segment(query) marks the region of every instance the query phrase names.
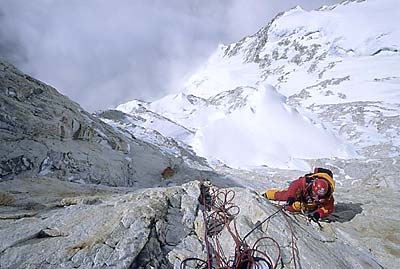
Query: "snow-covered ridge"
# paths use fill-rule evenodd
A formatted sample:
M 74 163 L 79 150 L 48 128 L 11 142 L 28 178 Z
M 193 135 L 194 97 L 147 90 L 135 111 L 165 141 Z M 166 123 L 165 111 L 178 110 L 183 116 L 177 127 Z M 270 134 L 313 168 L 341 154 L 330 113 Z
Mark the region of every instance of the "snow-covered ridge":
M 353 148 L 324 127 L 318 119 L 311 119 L 301 114 L 295 109 L 286 104 L 286 98 L 277 92 L 275 88 L 267 84 L 256 87 L 239 87 L 233 90 L 221 93 L 207 99 L 194 99 L 198 102 L 193 102 L 194 97 L 183 94 L 170 95 L 149 105 L 149 109 L 171 120 L 176 126 L 168 126 L 170 134 L 175 133 L 179 126 L 184 126 L 194 132 L 180 137 L 176 135 L 170 135 L 180 141 L 189 144 L 197 154 L 206 158 L 212 163 L 217 164 L 221 162 L 234 167 L 240 167 L 266 165 L 283 168 L 300 168 L 306 170 L 310 167 L 300 159 L 307 159 L 337 157 L 343 158 L 356 157 L 357 155 Z M 156 123 L 157 118 L 151 118 L 151 124 L 145 125 L 155 130 L 163 130 L 164 123 Z M 117 108 L 126 113 L 135 109 L 126 105 Z M 300 135 L 293 135 L 293 127 Z M 331 147 L 326 147 L 327 143 Z
M 231 79 L 224 84 L 226 76 L 234 77 L 234 81 L 242 81 L 236 85 L 254 85 L 259 81 L 267 81 L 278 88 L 282 88 L 281 92 L 287 96 L 297 93 L 306 88 L 324 82 L 328 83 L 331 78 L 346 80 L 353 80 L 357 83 L 368 76 L 361 77 L 359 65 L 370 65 L 360 70 L 372 73 L 376 73 L 374 78 L 369 79 L 399 78 L 399 73 L 386 67 L 399 60 L 400 30 L 396 23 L 400 2 L 394 0 L 376 1 L 372 0 L 364 2 L 346 2 L 331 9 L 327 8 L 315 11 L 306 11 L 298 7 L 278 15 L 265 27 L 261 29 L 255 34 L 228 46 L 221 46 L 205 66 L 190 78 L 186 86 L 187 92 L 199 96 L 203 96 L 210 92 L 224 91 L 230 88 Z M 253 71 L 254 64 L 258 65 L 257 71 Z M 380 56 L 371 58 L 370 56 Z
M 299 41 L 305 38 L 317 41 L 316 43 L 326 44 L 331 49 L 326 52 L 333 54 L 338 54 L 342 56 L 348 53 L 351 55 L 375 55 L 384 51 L 399 52 L 399 30 L 395 22 L 398 16 L 399 2 L 395 0 L 384 0 L 384 1 L 372 0 L 368 1 L 346 1 L 340 4 L 333 6 L 326 6 L 318 10 L 307 11 L 298 6 L 286 12 L 279 13 L 267 26 L 261 28 L 256 34 L 244 38 L 236 43 L 223 47 L 224 57 L 230 57 L 239 55 L 247 62 L 257 62 L 262 61 L 263 57 L 259 54 L 262 49 L 267 50 L 266 44 L 273 44 L 276 42 L 284 42 L 286 38 L 296 35 L 299 37 Z
M 184 139 L 173 137 L 186 144 L 213 163 L 221 162 L 236 167 L 263 165 L 284 168 L 310 169 L 304 159 L 333 158 L 354 158 L 361 152 L 373 156 L 378 145 L 386 144 L 384 154 L 395 156 L 399 148 L 399 138 L 398 118 L 400 114 L 400 75 L 397 66 L 400 61 L 400 29 L 394 21 L 398 19 L 399 2 L 395 0 L 350 1 L 312 11 L 306 11 L 298 7 L 277 15 L 271 22 L 256 33 L 228 46 L 220 46 L 207 63 L 188 79 L 181 93 L 170 95 L 145 106 L 150 110 L 191 131 Z M 152 124 L 151 128 L 161 130 L 166 128 Z M 129 113 L 129 107 L 121 108 L 124 112 Z

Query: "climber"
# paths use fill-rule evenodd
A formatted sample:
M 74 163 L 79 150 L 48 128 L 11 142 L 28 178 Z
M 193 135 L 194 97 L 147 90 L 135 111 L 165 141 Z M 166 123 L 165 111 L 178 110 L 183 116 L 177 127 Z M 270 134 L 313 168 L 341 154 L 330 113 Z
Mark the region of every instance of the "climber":
M 285 209 L 291 212 L 302 212 L 306 213 L 310 220 L 317 222 L 322 219 L 330 215 L 334 209 L 334 201 L 333 192 L 335 186 L 332 173 L 329 169 L 319 168 L 315 168 L 313 173 L 307 174 L 304 176 L 300 177 L 292 182 L 287 189 L 281 190 L 274 189 L 268 190 L 262 195 L 270 200 L 283 201 L 287 202 Z

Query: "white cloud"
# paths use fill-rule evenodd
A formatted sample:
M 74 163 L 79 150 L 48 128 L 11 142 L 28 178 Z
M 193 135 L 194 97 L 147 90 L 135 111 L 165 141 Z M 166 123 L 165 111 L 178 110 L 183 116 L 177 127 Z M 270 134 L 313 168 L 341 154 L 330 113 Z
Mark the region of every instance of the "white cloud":
M 154 100 L 174 90 L 175 82 L 207 58 L 219 43 L 230 43 L 255 32 L 264 25 L 278 12 L 299 4 L 303 1 L 264 1 L 260 0 L 242 1 L 221 1 L 205 0 L 201 1 L 157 0 L 152 1 L 136 0 L 121 0 L 117 1 L 95 0 L 82 1 L 74 0 L 65 1 L 41 0 L 34 1 L 24 0 L 3 0 L 0 4 L 0 55 L 15 64 L 24 71 L 49 84 L 90 110 L 107 108 L 132 99 Z M 306 8 L 315 8 L 322 4 L 335 1 L 304 1 Z

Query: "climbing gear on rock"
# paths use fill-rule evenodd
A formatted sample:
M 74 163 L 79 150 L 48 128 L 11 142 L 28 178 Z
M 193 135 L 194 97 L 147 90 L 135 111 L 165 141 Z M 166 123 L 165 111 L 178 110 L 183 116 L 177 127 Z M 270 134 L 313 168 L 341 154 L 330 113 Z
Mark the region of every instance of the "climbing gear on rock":
M 239 207 L 233 204 L 235 192 L 231 190 L 214 188 L 210 183 L 200 179 L 199 187 L 201 192 L 198 198 L 202 210 L 205 232 L 204 242 L 207 253 L 207 260 L 203 260 L 196 258 L 187 258 L 181 262 L 181 269 L 192 268 L 236 268 L 267 268 L 269 269 L 276 268 L 281 257 L 279 244 L 272 237 L 262 237 L 255 241 L 251 247 L 244 241 L 258 226 L 254 227 L 242 240 L 239 234 L 236 224 L 236 217 L 240 211 Z M 219 239 L 219 235 L 224 229 L 232 238 L 235 245 L 235 250 L 234 259 L 230 260 L 226 258 Z M 277 253 L 277 258 L 273 261 L 266 252 L 265 246 L 278 248 L 272 253 Z M 264 222 L 271 218 L 283 209 L 283 207 L 267 218 Z

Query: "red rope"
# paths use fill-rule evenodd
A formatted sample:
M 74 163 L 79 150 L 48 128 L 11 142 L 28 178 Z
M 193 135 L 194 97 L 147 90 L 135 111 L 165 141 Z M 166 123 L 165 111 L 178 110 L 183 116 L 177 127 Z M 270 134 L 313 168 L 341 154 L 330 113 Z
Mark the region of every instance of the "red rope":
M 291 233 L 291 237 L 292 255 L 293 263 L 294 265 L 294 269 L 297 269 L 296 257 L 295 252 L 295 236 L 292 223 L 289 218 L 285 213 L 284 216 L 284 217 L 288 224 Z
M 235 192 L 231 190 L 211 189 L 211 186 L 206 186 L 202 180 L 200 186 L 201 193 L 199 199 L 199 201 L 202 206 L 203 217 L 205 229 L 205 235 L 204 240 L 207 253 L 207 261 L 195 258 L 188 258 L 181 262 L 181 269 L 185 268 L 188 263 L 193 261 L 197 262 L 197 266 L 191 266 L 190 268 L 224 269 L 243 268 L 259 268 L 259 263 L 263 262 L 270 267 L 277 268 L 278 263 L 281 258 L 281 252 L 280 247 L 276 240 L 270 237 L 261 237 L 250 247 L 242 240 L 237 229 L 236 218 L 240 211 L 239 207 L 234 204 Z M 219 240 L 219 235 L 224 228 L 229 233 L 235 246 L 235 257 L 233 261 L 228 259 L 225 255 Z M 265 247 L 266 241 L 271 241 L 276 248 L 277 256 L 273 261 L 270 256 L 260 248 Z M 204 267 L 206 263 L 207 267 Z

